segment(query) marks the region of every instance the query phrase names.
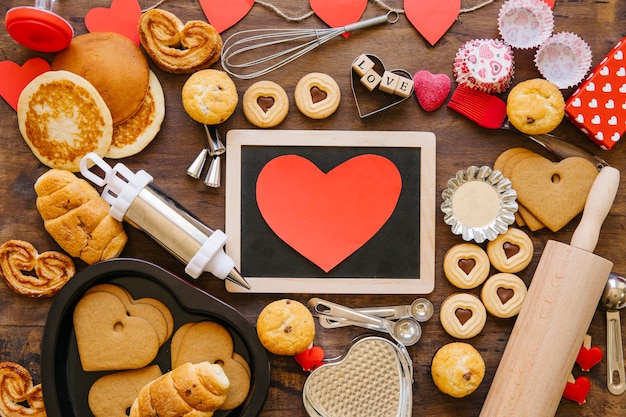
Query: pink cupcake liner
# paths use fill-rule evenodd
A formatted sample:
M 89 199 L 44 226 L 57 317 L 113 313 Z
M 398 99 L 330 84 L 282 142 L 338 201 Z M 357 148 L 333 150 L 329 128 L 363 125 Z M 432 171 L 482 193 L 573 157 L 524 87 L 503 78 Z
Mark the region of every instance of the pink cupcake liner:
M 554 26 L 554 18 L 552 10 L 544 0 L 508 0 L 500 7 L 498 22 L 499 31 L 504 41 L 514 48 L 527 49 L 538 47 L 549 38 L 552 33 Z
M 502 93 L 510 86 L 514 71 L 514 57 L 510 46 L 501 39 L 475 39 L 467 42 L 458 50 L 454 63 L 454 73 L 456 81 L 461 85 L 489 93 Z
M 561 32 L 553 35 L 540 46 L 535 55 L 534 61 L 537 68 L 543 77 L 556 85 L 561 89 L 566 89 L 574 86 L 580 83 L 584 78 L 591 66 L 592 54 L 590 47 L 584 40 L 577 35 L 569 32 Z

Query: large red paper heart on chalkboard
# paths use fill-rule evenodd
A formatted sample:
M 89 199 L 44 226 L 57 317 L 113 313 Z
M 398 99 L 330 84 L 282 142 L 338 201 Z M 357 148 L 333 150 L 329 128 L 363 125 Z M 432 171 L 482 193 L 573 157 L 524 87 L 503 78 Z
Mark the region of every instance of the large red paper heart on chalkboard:
M 325 173 L 307 159 L 296 155 L 284 155 L 273 159 L 264 166 L 257 179 L 256 190 L 257 203 L 263 218 L 276 235 L 306 258 L 327 272 L 340 263 L 371 239 L 387 221 L 395 209 L 402 186 L 401 176 L 395 164 L 388 159 L 379 155 L 365 154 L 350 159 Z
M 17 111 L 19 96 L 24 88 L 35 78 L 41 74 L 50 70 L 50 64 L 43 59 L 38 57 L 27 60 L 22 66 L 12 61 L 7 60 L 0 62 L 0 74 L 3 74 L 0 78 L 0 94 L 13 109 Z
M 254 4 L 255 0 L 231 0 L 227 1 L 221 0 L 200 0 L 200 4 L 203 11 L 209 22 L 219 34 L 220 33 L 229 28 L 241 20 L 250 11 Z
M 333 28 L 338 28 L 359 21 L 367 6 L 367 0 L 310 0 L 310 4 L 311 8 L 317 16 L 329 26 Z M 347 38 L 349 36 L 348 32 L 341 35 Z
M 142 14 L 141 7 L 137 0 L 112 0 L 110 8 L 102 7 L 93 8 L 86 13 L 85 20 L 85 24 L 89 32 L 114 32 L 125 36 L 139 46 L 140 42 L 137 27 Z
M 404 10 L 407 18 L 422 36 L 433 46 L 443 36 L 456 20 L 459 14 L 461 2 L 460 0 L 443 0 L 433 1 L 411 0 L 405 0 L 404 5 Z

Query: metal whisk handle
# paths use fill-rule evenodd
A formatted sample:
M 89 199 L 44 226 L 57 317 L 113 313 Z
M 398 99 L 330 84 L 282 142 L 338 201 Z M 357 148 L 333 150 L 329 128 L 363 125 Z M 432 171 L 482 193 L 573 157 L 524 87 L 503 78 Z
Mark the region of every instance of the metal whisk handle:
M 343 26 L 344 32 L 350 32 L 370 27 L 384 23 L 396 23 L 399 19 L 399 13 L 395 11 L 390 11 L 384 15 L 379 16 L 368 19 Z

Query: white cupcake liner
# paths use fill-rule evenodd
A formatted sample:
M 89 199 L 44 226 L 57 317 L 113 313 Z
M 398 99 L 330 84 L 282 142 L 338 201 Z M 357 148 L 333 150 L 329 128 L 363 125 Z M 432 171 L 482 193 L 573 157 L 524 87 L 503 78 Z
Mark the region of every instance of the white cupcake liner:
M 534 61 L 537 68 L 543 77 L 556 85 L 561 89 L 566 89 L 575 86 L 581 82 L 591 67 L 592 57 L 592 52 L 588 44 L 581 38 L 577 35 L 569 32 L 561 32 L 551 36 L 540 46 L 535 55 Z
M 551 36 L 554 26 L 554 18 L 552 10 L 544 0 L 508 0 L 500 7 L 498 22 L 499 31 L 504 41 L 514 48 L 527 49 L 538 47 Z
M 454 63 L 454 73 L 456 81 L 461 85 L 489 93 L 502 93 L 510 86 L 514 71 L 514 58 L 512 49 L 507 43 L 500 39 L 476 39 L 466 42 L 457 52 Z

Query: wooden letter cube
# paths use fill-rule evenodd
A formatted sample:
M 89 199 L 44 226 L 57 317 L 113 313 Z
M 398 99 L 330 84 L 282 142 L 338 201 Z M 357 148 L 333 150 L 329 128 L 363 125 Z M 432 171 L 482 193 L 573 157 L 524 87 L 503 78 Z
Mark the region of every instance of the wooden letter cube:
M 400 78 L 400 76 L 394 73 L 389 71 L 385 71 L 383 75 L 379 86 L 379 90 L 393 95 Z
M 379 84 L 381 80 L 381 76 L 372 69 L 370 69 L 361 79 L 360 81 L 370 92 L 374 90 Z
M 404 98 L 408 97 L 411 93 L 414 85 L 414 81 L 409 78 L 405 77 L 399 76 L 399 79 L 394 91 L 394 94 Z
M 363 54 L 353 61 L 352 68 L 358 75 L 362 77 L 371 69 L 376 65 L 366 54 Z

